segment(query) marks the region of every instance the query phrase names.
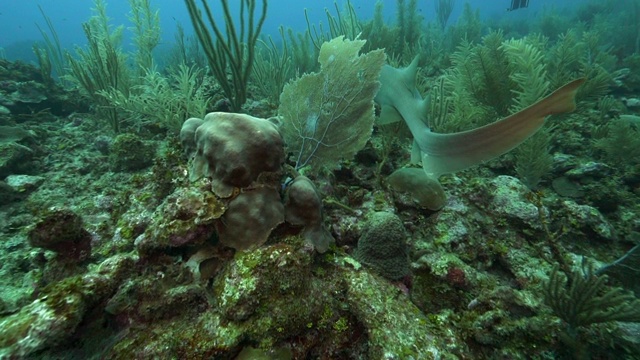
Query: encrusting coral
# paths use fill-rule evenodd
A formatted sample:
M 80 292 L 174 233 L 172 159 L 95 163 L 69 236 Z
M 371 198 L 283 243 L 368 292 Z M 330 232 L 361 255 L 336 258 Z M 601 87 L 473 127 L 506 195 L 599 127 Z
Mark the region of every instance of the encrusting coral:
M 190 156 L 191 156 L 195 153 L 197 146 L 195 137 L 195 133 L 199 126 L 204 123 L 204 119 L 194 118 L 188 118 L 183 124 L 179 135 L 181 144 L 185 153 Z
M 185 121 L 179 134 L 186 153 L 193 153 L 190 177 L 193 181 L 203 177 L 210 181 L 213 194 L 224 203 L 224 209 L 215 225 L 221 244 L 240 250 L 245 250 L 264 243 L 273 229 L 284 221 L 284 208 L 280 199 L 280 180 L 284 158 L 284 145 L 277 126 L 268 120 L 257 118 L 244 114 L 214 112 L 206 115 L 204 120 L 192 118 Z

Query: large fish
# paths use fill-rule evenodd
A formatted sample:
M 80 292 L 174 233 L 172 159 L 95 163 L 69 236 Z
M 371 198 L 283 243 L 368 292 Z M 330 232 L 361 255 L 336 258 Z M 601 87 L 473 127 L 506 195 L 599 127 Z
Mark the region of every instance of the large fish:
M 520 144 L 542 127 L 546 116 L 570 112 L 576 109 L 575 98 L 578 89 L 586 79 L 578 79 L 570 82 L 534 104 L 512 115 L 476 129 L 456 133 L 442 134 L 431 132 L 426 117 L 428 113 L 428 99 L 423 100 L 415 87 L 417 64 L 417 57 L 407 68 L 397 69 L 385 64 L 380 75 L 381 87 L 374 100 L 381 106 L 381 123 L 388 123 L 402 119 L 407 124 L 414 138 L 414 142 L 420 152 L 420 159 L 427 174 L 436 177 L 442 174 L 459 171 L 492 159 L 509 151 Z

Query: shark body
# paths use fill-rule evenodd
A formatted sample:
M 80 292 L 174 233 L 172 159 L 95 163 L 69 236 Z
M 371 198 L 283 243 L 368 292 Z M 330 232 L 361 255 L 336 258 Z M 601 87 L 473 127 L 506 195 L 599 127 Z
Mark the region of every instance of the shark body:
M 407 68 L 399 69 L 386 65 L 382 69 L 380 75 L 381 87 L 374 100 L 381 106 L 381 123 L 387 123 L 402 120 L 407 124 L 414 138 L 413 162 L 422 162 L 423 167 L 428 176 L 436 179 L 443 174 L 459 171 L 492 159 L 509 151 L 520 144 L 542 127 L 547 115 L 571 112 L 576 109 L 575 98 L 578 89 L 586 79 L 578 79 L 570 82 L 534 104 L 512 115 L 489 124 L 469 131 L 447 134 L 432 133 L 427 124 L 428 99 L 422 99 L 415 87 L 418 61 L 417 57 Z

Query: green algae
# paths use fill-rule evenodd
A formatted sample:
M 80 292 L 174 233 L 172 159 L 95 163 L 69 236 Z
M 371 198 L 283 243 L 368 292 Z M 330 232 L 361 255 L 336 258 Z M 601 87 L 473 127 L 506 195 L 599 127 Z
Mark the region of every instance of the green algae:
M 117 171 L 136 171 L 144 169 L 152 164 L 155 152 L 154 146 L 143 140 L 138 134 L 126 133 L 116 136 L 111 146 L 108 159 L 111 167 Z
M 224 321 L 219 314 L 210 311 L 199 314 L 185 314 L 178 319 L 153 322 L 143 329 L 133 329 L 128 330 L 127 336 L 122 339 L 109 351 L 108 358 L 115 359 L 154 358 L 204 359 L 219 356 L 238 349 L 243 337 L 243 329 L 232 323 Z
M 351 310 L 365 326 L 368 332 L 369 358 L 409 358 L 436 359 L 443 356 L 440 345 L 436 341 L 429 326 L 429 321 L 409 299 L 401 294 L 399 289 L 395 288 L 379 278 L 366 272 L 343 272 L 347 285 L 347 300 Z
M 48 294 L 24 307 L 17 313 L 0 320 L 0 357 L 25 357 L 45 348 L 55 345 L 75 331 L 86 310 L 86 305 L 77 276 L 59 286 L 49 289 Z M 47 335 L 42 336 L 43 332 Z
M 15 345 L 19 341 L 27 337 L 33 325 L 37 318 L 36 314 L 31 313 L 20 316 L 13 316 L 0 320 L 0 349 L 4 348 L 8 348 Z M 0 355 L 2 355 L 1 350 Z

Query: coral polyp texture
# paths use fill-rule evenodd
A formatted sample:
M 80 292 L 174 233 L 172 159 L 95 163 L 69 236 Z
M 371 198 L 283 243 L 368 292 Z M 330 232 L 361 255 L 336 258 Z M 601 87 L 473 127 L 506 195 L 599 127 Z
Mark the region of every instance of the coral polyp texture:
M 246 250 L 263 244 L 276 226 L 284 222 L 284 207 L 280 198 L 280 181 L 284 159 L 284 147 L 282 138 L 276 125 L 270 121 L 242 114 L 214 112 L 206 115 L 204 119 L 190 118 L 185 121 L 180 133 L 180 139 L 186 153 L 192 153 L 190 173 L 190 179 L 194 181 L 204 177 L 211 185 L 211 191 L 224 204 L 220 219 L 214 222 L 220 244 L 239 250 Z
M 193 156 L 196 150 L 197 146 L 196 142 L 195 133 L 199 126 L 203 124 L 205 120 L 198 118 L 188 118 L 183 124 L 180 131 L 180 141 L 184 151 L 188 155 Z

